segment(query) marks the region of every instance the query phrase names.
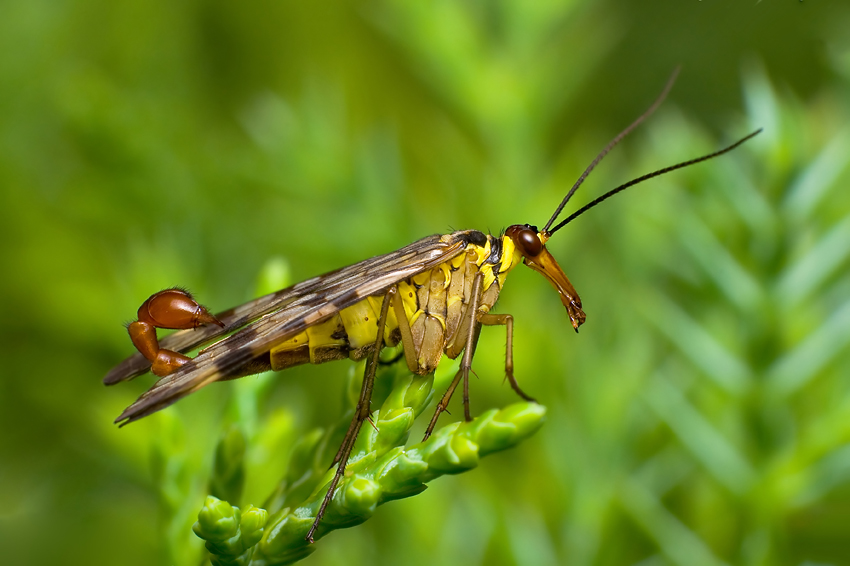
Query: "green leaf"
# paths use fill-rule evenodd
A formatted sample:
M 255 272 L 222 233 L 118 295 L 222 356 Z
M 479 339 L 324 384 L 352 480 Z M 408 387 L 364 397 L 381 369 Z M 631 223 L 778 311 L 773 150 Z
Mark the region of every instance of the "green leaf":
M 546 408 L 534 403 L 520 403 L 501 410 L 491 409 L 469 422 L 448 424 L 440 428 L 426 441 L 403 448 L 416 418 L 433 395 L 433 376 L 412 376 L 391 368 L 380 371 L 377 379 L 395 379 L 395 384 L 378 411 L 373 412 L 374 428 L 367 423 L 360 432 L 344 475 L 336 489 L 314 538 L 318 540 L 334 530 L 351 527 L 368 520 L 382 503 L 422 493 L 428 482 L 443 475 L 463 473 L 478 466 L 481 457 L 514 446 L 538 430 L 545 420 Z M 327 441 L 346 428 L 351 417 L 349 410 L 335 428 L 320 435 L 318 431 L 309 434 L 296 446 L 288 471 L 269 501 L 276 510 L 269 521 L 265 512 L 251 507 L 243 514 L 226 502 L 208 496 L 194 529 L 197 535 L 205 540 L 215 564 L 248 564 L 255 565 L 287 564 L 300 560 L 316 548 L 305 540 L 334 473 L 321 467 L 334 454 Z M 308 494 L 305 500 L 291 503 L 293 493 Z

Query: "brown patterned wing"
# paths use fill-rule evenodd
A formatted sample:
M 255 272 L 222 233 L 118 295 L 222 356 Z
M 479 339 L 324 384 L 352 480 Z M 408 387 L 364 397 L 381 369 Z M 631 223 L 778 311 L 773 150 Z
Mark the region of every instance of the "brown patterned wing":
M 462 253 L 470 242 L 479 242 L 485 237 L 478 231 L 459 231 L 449 235 L 427 237 L 391 253 L 376 257 L 309 280 L 228 311 L 218 317 L 227 325 L 225 329 L 191 341 L 195 345 L 236 328 L 236 321 L 251 322 L 247 326 L 202 351 L 191 361 L 172 374 L 162 378 L 116 419 L 116 423 L 127 424 L 166 407 L 183 397 L 213 382 L 237 374 L 241 368 L 279 343 L 303 331 L 308 327 L 326 320 L 341 310 L 368 296 L 382 294 L 395 284 L 416 274 L 432 268 Z M 177 344 L 190 343 L 181 336 L 189 330 L 170 335 Z M 108 374 L 108 378 L 130 362 L 135 356 Z M 162 347 L 171 348 L 163 339 Z M 185 346 L 184 351 L 195 347 Z

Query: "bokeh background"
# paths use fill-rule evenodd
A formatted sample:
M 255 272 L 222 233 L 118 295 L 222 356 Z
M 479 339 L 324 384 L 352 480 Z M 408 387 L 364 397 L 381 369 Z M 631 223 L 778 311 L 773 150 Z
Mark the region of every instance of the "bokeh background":
M 684 69 L 666 105 L 595 170 L 568 210 L 641 173 L 716 149 L 759 126 L 765 133 L 728 156 L 651 182 L 609 202 L 558 233 L 549 246 L 581 294 L 589 320 L 576 337 L 549 283 L 523 267 L 512 273 L 497 309 L 516 316 L 516 362 L 519 381 L 549 408 L 549 422 L 519 448 L 489 457 L 473 472 L 437 480 L 426 493 L 381 507 L 367 524 L 326 537 L 308 564 L 850 565 L 850 171 L 850 5 L 814 1 L 438 0 L 197 2 L 5 0 L 0 9 L 0 559 L 5 564 L 199 564 L 203 549 L 189 528 L 204 498 L 217 439 L 235 421 L 248 437 L 246 502 L 260 503 L 283 471 L 293 442 L 310 430 L 336 421 L 350 364 L 342 362 L 212 386 L 161 413 L 119 430 L 111 421 L 153 381 L 149 375 L 110 389 L 99 380 L 133 349 L 122 326 L 151 292 L 177 284 L 187 286 L 215 311 L 243 302 L 276 281 L 293 282 L 457 227 L 496 231 L 514 223 L 544 223 L 566 190 L 603 145 L 652 101 L 676 64 Z M 473 411 L 505 405 L 516 399 L 502 381 L 504 333 L 497 329 L 484 332 L 474 365 Z

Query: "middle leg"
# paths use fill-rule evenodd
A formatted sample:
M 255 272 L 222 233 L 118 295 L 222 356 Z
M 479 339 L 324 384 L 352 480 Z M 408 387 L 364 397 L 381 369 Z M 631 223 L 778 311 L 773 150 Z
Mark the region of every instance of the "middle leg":
M 483 274 L 479 271 L 474 278 L 471 294 L 471 302 L 460 326 L 459 332 L 466 332 L 457 336 L 465 339 L 464 352 L 459 369 L 446 392 L 438 403 L 434 414 L 424 436 L 423 441 L 428 439 L 432 433 L 440 414 L 445 411 L 461 379 L 464 379 L 464 405 L 465 417 L 467 421 L 471 420 L 469 405 L 468 382 L 472 359 L 479 336 L 480 326 L 478 320 L 479 316 L 477 312 L 481 303 Z

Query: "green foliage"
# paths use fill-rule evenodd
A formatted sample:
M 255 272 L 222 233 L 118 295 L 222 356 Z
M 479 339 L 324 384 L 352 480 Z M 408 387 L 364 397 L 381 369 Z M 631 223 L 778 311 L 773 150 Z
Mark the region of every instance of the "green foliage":
M 133 350 L 122 324 L 153 291 L 180 283 L 216 312 L 268 291 L 456 227 L 496 231 L 512 223 L 543 224 L 581 171 L 612 136 L 644 109 L 677 63 L 684 69 L 667 104 L 603 160 L 568 206 L 568 211 L 636 175 L 716 149 L 759 126 L 766 132 L 729 155 L 631 189 L 558 232 L 548 245 L 581 295 L 589 319 L 576 337 L 548 283 L 521 267 L 511 273 L 496 309 L 515 316 L 514 360 L 521 387 L 547 406 L 547 426 L 510 451 L 492 455 L 477 470 L 432 483 L 426 493 L 384 507 L 364 523 L 320 540 L 308 564 L 657 566 L 707 564 L 752 566 L 849 565 L 846 546 L 850 499 L 850 285 L 849 16 L 844 2 L 649 2 L 560 0 L 277 2 L 5 1 L 0 19 L 0 355 L 0 551 L 3 564 L 198 564 L 206 550 L 191 528 L 209 493 L 227 501 L 240 521 L 219 557 L 232 561 L 259 548 L 241 522 L 251 502 L 269 510 L 269 522 L 314 497 L 339 438 L 331 438 L 358 382 L 339 380 L 353 365 L 340 362 L 211 385 L 158 414 L 118 430 L 111 421 L 153 382 L 149 376 L 108 389 L 98 379 Z M 480 419 L 516 400 L 503 378 L 504 332 L 487 327 L 476 350 L 471 413 Z M 386 401 L 396 379 L 385 379 L 375 407 Z M 451 367 L 437 374 L 433 390 L 444 392 Z M 385 456 L 403 439 L 386 437 Z
M 519 403 L 500 410 L 490 410 L 470 422 L 449 424 L 439 429 L 426 441 L 404 449 L 417 415 L 421 414 L 433 396 L 434 375 L 412 376 L 397 369 L 398 365 L 378 373 L 377 382 L 394 381 L 394 385 L 379 410 L 373 413 L 374 426 L 361 430 L 342 480 L 337 487 L 314 539 L 318 540 L 333 530 L 356 526 L 370 518 L 380 504 L 422 493 L 428 482 L 443 475 L 462 473 L 477 467 L 480 457 L 512 447 L 536 431 L 543 423 L 546 408 L 534 403 Z M 302 559 L 317 549 L 305 540 L 337 467 L 326 469 L 333 457 L 353 415 L 353 410 L 347 410 L 334 428 L 324 433 L 316 431 L 302 438 L 296 447 L 285 476 L 266 503 L 272 515 L 269 521 L 264 514 L 261 520 L 252 515 L 251 544 L 244 527 L 248 511 L 240 516 L 239 509 L 212 496 L 207 498 L 192 530 L 206 542 L 214 565 L 234 564 L 260 566 L 289 564 Z M 225 446 L 236 443 L 232 428 L 221 440 L 216 459 L 217 467 Z M 230 451 L 230 467 L 242 468 L 241 451 Z M 249 506 L 250 512 L 267 512 Z
M 843 227 L 850 219 L 850 200 L 837 195 L 848 161 L 846 127 L 832 132 L 811 131 L 809 110 L 782 103 L 761 69 L 753 68 L 747 76 L 745 94 L 753 125 L 767 125 L 766 133 L 746 150 L 756 156 L 750 163 L 737 157 L 717 162 L 709 171 L 686 171 L 679 182 L 692 189 L 667 200 L 648 195 L 646 205 L 657 224 L 656 239 L 676 238 L 675 260 L 659 267 L 653 289 L 644 289 L 637 309 L 670 346 L 659 353 L 644 382 L 645 426 L 655 439 L 648 447 L 654 454 L 625 485 L 626 508 L 673 563 L 716 564 L 732 559 L 748 564 L 773 564 L 815 559 L 841 563 L 841 555 L 822 542 L 843 530 L 827 518 L 818 519 L 816 508 L 846 503 L 847 470 L 844 453 L 850 437 L 850 385 L 846 378 L 846 346 L 849 342 L 847 275 L 838 268 L 847 258 L 848 235 Z M 700 135 L 682 119 L 672 118 L 660 125 L 647 152 L 653 162 L 673 156 L 660 140 L 671 137 L 681 140 L 699 139 Z M 667 466 L 678 459 L 683 467 L 676 480 L 659 481 L 658 466 Z M 646 231 L 637 226 L 648 215 L 639 215 L 629 228 L 633 234 Z M 669 509 L 684 508 L 685 530 Z M 828 102 L 820 111 L 840 113 L 840 109 Z M 711 523 L 710 516 L 728 517 L 725 525 Z M 811 147 L 799 140 L 824 139 Z M 793 529 L 800 522 L 813 523 L 808 528 Z
M 268 520 L 268 511 L 250 506 L 244 511 L 212 496 L 207 496 L 204 506 L 198 515 L 198 520 L 193 526 L 193 532 L 206 541 L 205 546 L 210 553 L 212 566 L 246 566 L 251 563 L 249 550 L 258 543 L 262 537 Z
M 244 464 L 245 442 L 244 434 L 238 426 L 232 426 L 222 436 L 216 449 L 212 476 L 209 490 L 211 495 L 217 498 L 233 501 L 240 501 L 244 484 Z

